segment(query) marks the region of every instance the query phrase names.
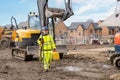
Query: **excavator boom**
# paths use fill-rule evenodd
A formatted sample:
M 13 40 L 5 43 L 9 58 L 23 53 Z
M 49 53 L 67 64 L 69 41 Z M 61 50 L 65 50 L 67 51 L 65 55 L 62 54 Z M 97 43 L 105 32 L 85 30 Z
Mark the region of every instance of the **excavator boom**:
M 18 27 L 17 23 L 16 18 L 15 19 L 12 15 L 11 20 L 11 28 L 16 27 L 14 28 L 18 29 Z M 15 26 L 13 25 L 15 22 Z
M 47 25 L 48 23 L 48 18 L 51 18 L 49 17 L 54 18 L 58 18 L 62 20 L 63 21 L 64 21 L 74 14 L 71 7 L 71 0 L 65 0 L 65 5 L 66 9 L 56 8 L 54 8 L 48 7 L 48 0 L 37 0 L 38 7 L 39 17 L 39 18 L 41 22 L 40 21 L 41 27 L 42 27 Z
M 56 43 L 55 39 L 55 35 L 56 37 L 55 32 L 55 26 L 60 24 L 60 22 L 62 22 L 66 20 L 71 16 L 74 14 L 72 10 L 71 1 L 72 0 L 67 0 L 63 1 L 65 2 L 65 9 L 57 8 L 53 8 L 49 7 L 48 2 L 48 0 L 37 0 L 38 8 L 39 17 L 41 29 L 43 26 L 48 26 L 50 31 L 49 31 L 53 37 L 53 38 Z M 62 53 L 66 53 L 67 52 L 66 45 L 56 45 L 57 47 L 57 51 L 62 54 Z M 52 27 L 52 31 L 51 29 Z

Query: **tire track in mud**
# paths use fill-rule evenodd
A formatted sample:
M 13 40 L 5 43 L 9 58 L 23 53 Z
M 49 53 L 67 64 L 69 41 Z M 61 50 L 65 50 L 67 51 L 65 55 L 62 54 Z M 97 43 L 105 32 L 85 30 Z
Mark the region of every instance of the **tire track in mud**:
M 46 73 L 47 72 L 44 72 L 42 63 L 41 62 L 36 60 L 37 61 L 28 61 L 28 62 L 17 59 L 12 59 L 10 49 L 6 49 L 8 50 L 0 50 L 0 79 L 7 80 L 109 80 L 109 76 L 112 74 L 119 72 L 119 71 L 114 68 L 113 66 L 111 67 L 109 67 L 110 64 L 106 61 L 98 61 L 96 58 L 89 56 L 88 52 L 86 56 L 82 54 L 77 54 L 65 55 L 64 58 L 58 61 L 53 61 L 52 64 L 50 71 Z M 79 70 L 80 71 L 74 71 L 77 67 Z M 98 55 L 96 56 L 105 56 L 102 54 Z M 85 51 L 84 54 L 86 54 Z M 87 52 L 87 47 L 86 50 Z M 73 71 L 70 70 L 72 69 Z M 68 70 L 65 70 L 66 69 Z
M 75 73 L 70 75 L 79 76 L 80 77 L 81 76 L 85 78 L 82 80 L 86 79 L 84 80 L 108 80 L 111 74 L 115 74 L 113 73 L 117 72 L 115 68 L 108 63 L 102 62 L 96 61 L 96 59 L 91 58 L 87 56 L 88 57 L 81 55 L 83 56 L 78 55 L 77 57 L 73 55 L 69 57 L 67 56 L 64 61 L 66 61 L 66 64 L 71 62 L 71 64 L 69 65 L 67 65 L 68 68 L 69 70 L 65 70 L 66 68 L 66 66 L 65 66 L 61 66 L 59 69 L 64 71 L 65 72 L 66 72 L 70 73 L 71 71 L 71 69 L 69 69 L 70 68 L 75 68 L 75 67 L 81 70 L 79 72 L 73 71 L 72 73 Z M 68 73 L 67 75 L 69 75 Z M 78 78 L 77 80 L 79 80 Z M 70 61 L 71 60 L 73 61 Z

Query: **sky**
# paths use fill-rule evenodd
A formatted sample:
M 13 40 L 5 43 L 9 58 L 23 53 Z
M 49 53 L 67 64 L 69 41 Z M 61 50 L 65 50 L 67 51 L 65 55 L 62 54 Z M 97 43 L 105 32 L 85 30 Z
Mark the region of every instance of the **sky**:
M 72 22 L 83 22 L 88 20 L 89 19 L 93 19 L 96 23 L 99 20 L 103 20 L 110 16 L 110 15 L 114 13 L 117 3 L 116 0 L 103 0 L 105 1 L 101 0 L 72 0 L 72 8 L 74 13 L 75 14 L 64 22 L 64 23 L 69 26 L 71 23 Z M 37 7 L 37 0 L 0 0 L 0 7 L 1 5 L 0 9 L 1 13 L 0 11 L 0 25 L 2 26 L 8 24 L 10 24 L 10 20 L 11 16 L 14 16 L 16 19 L 18 23 L 24 21 L 28 20 L 27 19 L 27 14 L 28 16 L 29 12 L 36 12 L 36 13 L 38 12 Z M 64 0 L 49 0 L 49 7 L 63 8 L 65 7 L 64 2 Z

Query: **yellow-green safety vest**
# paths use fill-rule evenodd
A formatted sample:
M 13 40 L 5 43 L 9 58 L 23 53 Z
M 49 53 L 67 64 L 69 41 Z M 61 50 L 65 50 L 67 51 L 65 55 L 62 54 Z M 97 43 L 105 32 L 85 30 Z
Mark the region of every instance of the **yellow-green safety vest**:
M 37 42 L 42 48 L 42 50 L 51 50 L 56 48 L 54 41 L 51 35 L 49 34 L 47 35 L 40 35 L 40 36 L 37 41 Z M 41 44 L 40 38 L 41 39 L 45 40 L 44 41 L 44 44 Z

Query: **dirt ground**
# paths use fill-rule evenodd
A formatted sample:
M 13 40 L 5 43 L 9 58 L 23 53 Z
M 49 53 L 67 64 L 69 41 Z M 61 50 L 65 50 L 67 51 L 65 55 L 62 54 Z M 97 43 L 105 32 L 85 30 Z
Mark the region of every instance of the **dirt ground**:
M 69 49 L 68 54 L 65 55 L 64 58 L 58 61 L 53 61 L 51 65 L 52 65 L 50 70 L 48 71 L 50 72 L 44 72 L 43 67 L 41 62 L 37 60 L 29 61 L 28 62 L 17 59 L 12 59 L 11 54 L 11 49 L 1 49 L 0 52 L 0 80 L 116 80 L 120 80 L 119 74 L 120 72 L 120 70 L 116 69 L 113 65 L 112 66 L 108 59 L 107 50 L 109 49 L 113 49 L 113 47 L 104 46 L 100 46 L 94 45 L 92 46 L 81 46 L 75 50 L 70 50 Z

